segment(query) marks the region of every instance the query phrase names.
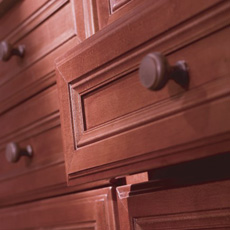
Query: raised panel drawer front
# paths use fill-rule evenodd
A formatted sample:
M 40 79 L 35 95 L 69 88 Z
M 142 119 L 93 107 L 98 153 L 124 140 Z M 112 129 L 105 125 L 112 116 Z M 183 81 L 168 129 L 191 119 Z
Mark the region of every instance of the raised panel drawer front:
M 153 191 L 157 189 L 154 185 L 154 182 L 150 182 L 146 184 L 130 185 L 117 188 L 118 207 L 120 222 L 120 230 L 166 230 L 170 229 L 191 230 L 189 229 L 203 230 L 207 229 L 212 230 L 228 230 L 230 227 L 230 199 L 229 195 L 230 183 L 229 181 L 224 181 L 222 182 L 218 182 L 200 185 L 170 189 L 159 191 Z
M 62 143 L 61 134 L 59 113 L 57 101 L 57 87 L 53 86 L 34 97 L 11 110 L 0 117 L 0 125 L 1 129 L 0 136 L 0 160 L 1 164 L 0 171 L 0 208 L 8 203 L 12 203 L 24 200 L 32 199 L 41 196 L 44 192 L 57 191 L 59 187 L 65 187 L 66 185 L 63 150 Z M 7 145 L 12 142 L 16 143 L 22 149 L 29 145 L 32 147 L 32 157 L 22 157 L 16 162 L 8 162 L 5 154 Z M 14 152 L 14 148 L 9 153 Z
M 15 229 L 19 230 L 32 229 L 63 230 L 74 230 L 72 229 L 81 230 L 117 230 L 118 228 L 116 224 L 115 216 L 116 210 L 113 203 L 113 190 L 111 187 L 102 189 L 70 195 L 31 203 L 3 209 L 0 209 L 0 229 L 4 230 Z
M 56 0 L 43 0 L 39 1 L 17 1 L 16 5 L 0 18 L 0 52 L 2 49 L 2 42 L 9 45 L 8 50 L 12 57 L 8 60 L 2 61 L 0 56 L 0 114 L 1 114 L 27 99 L 33 96 L 56 83 L 55 76 L 55 70 L 54 59 L 62 54 L 68 49 L 79 43 L 85 39 L 85 32 L 82 28 L 84 24 L 84 19 L 81 13 L 73 11 L 75 8 L 80 10 L 84 1 Z M 23 57 L 14 56 L 11 48 L 16 48 L 23 45 L 25 51 Z M 6 55 L 7 52 L 2 52 Z
M 229 146 L 230 124 L 230 87 L 229 67 L 230 61 L 230 49 L 229 45 L 230 31 L 229 27 L 230 17 L 230 1 L 217 2 L 203 1 L 201 5 L 194 5 L 194 1 L 180 1 L 180 7 L 172 7 L 177 5 L 177 1 L 159 1 L 156 5 L 149 1 L 145 1 L 138 8 L 100 31 L 61 57 L 56 62 L 61 118 L 68 179 L 70 185 L 125 175 L 216 154 L 230 150 Z M 188 88 L 183 87 L 170 79 L 163 89 L 156 91 L 151 91 L 142 86 L 139 79 L 139 67 L 142 60 L 146 55 L 153 52 L 164 53 L 171 67 L 179 60 L 183 60 L 187 63 L 190 81 Z

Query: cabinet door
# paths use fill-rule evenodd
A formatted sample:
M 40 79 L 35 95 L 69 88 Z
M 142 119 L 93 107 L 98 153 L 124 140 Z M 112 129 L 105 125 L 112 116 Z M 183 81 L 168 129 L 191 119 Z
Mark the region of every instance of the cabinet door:
M 28 204 L 11 207 L 0 210 L 0 229 L 4 230 L 11 229 L 23 230 L 26 229 L 69 230 L 77 229 L 92 230 L 117 230 L 115 216 L 116 211 L 113 202 L 113 188 L 107 188 L 86 192 L 40 201 Z
M 118 202 L 121 230 L 159 230 L 174 229 L 187 230 L 194 229 L 198 230 L 205 229 L 226 230 L 230 228 L 230 198 L 229 194 L 230 188 L 230 184 L 229 180 L 224 182 L 218 182 L 202 185 L 197 185 L 189 187 L 169 189 L 162 191 L 153 191 L 159 189 L 150 184 L 124 186 L 117 189 Z

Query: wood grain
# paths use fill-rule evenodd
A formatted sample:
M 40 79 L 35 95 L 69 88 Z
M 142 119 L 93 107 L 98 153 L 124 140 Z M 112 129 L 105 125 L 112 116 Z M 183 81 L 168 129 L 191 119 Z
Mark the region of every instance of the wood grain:
M 164 12 L 165 6 L 159 3 L 151 5 L 145 2 L 139 7 L 140 13 L 131 17 L 125 16 L 120 20 L 96 34 L 57 60 L 57 69 L 59 85 L 59 99 L 61 107 L 62 126 L 67 170 L 69 177 L 69 184 L 81 183 L 143 171 L 169 164 L 193 159 L 215 154 L 222 151 L 228 151 L 229 123 L 226 118 L 229 110 L 229 72 L 228 63 L 230 59 L 228 46 L 229 28 L 229 2 L 221 2 L 203 12 L 201 10 L 207 2 L 200 6 L 186 4 L 175 9 L 174 15 L 185 15 L 179 13 L 181 9 L 188 11 L 187 20 L 181 16 L 171 18 L 173 12 L 169 11 L 168 20 L 163 16 L 168 25 L 163 23 L 153 26 L 153 30 L 148 30 L 155 17 L 161 17 L 160 12 Z M 138 66 L 142 58 L 148 53 L 156 50 L 168 55 L 171 65 L 179 60 L 187 60 L 191 80 L 190 88 L 187 92 L 171 81 L 163 91 L 155 93 L 142 88 L 138 81 Z M 132 37 L 140 31 L 142 36 Z M 209 145 L 213 145 L 211 151 Z M 193 154 L 195 148 L 197 153 Z M 169 6 L 173 2 L 168 2 Z
M 81 193 L 56 198 L 32 203 L 10 208 L 0 209 L 0 220 L 1 224 L 0 229 L 37 229 L 41 228 L 46 229 L 83 229 L 112 230 L 116 230 L 117 226 L 115 216 L 116 210 L 113 203 L 113 188 L 107 188 Z
M 51 17 L 50 17 L 35 30 L 33 30 L 26 36 L 19 40 L 17 44 L 22 44 L 26 46 L 26 52 L 24 58 L 22 59 L 15 57 L 5 63 L 0 63 L 0 72 L 1 76 L 5 76 L 0 80 L 0 85 L 8 81 L 18 74 L 23 70 L 39 60 L 66 42 L 70 39 L 75 36 L 75 33 L 73 19 L 71 5 L 67 4 L 58 11 Z M 65 18 L 65 20 L 62 19 Z
M 31 1 L 18 1 L 16 7 L 14 7 L 9 11 L 4 16 L 0 18 L 0 31 L 1 29 L 0 39 L 2 40 L 19 25 L 29 18 L 32 15 L 40 8 L 49 1 L 47 0 L 43 0 L 39 1 L 33 0 L 33 4 L 31 4 Z
M 78 39 L 75 37 L 70 40 L 61 46 L 56 49 L 52 52 L 25 70 L 15 76 L 9 80 L 7 78 L 1 79 L 2 81 L 0 87 L 0 114 L 6 111 L 29 98 L 33 96 L 56 83 L 55 72 L 54 59 L 65 52 L 65 50 L 69 49 L 78 43 Z
M 121 230 L 134 230 L 166 229 L 170 228 L 181 229 L 227 229 L 230 227 L 229 222 L 230 210 L 229 208 L 230 202 L 228 194 L 230 189 L 229 181 L 223 181 L 225 182 L 208 183 L 210 184 L 192 186 L 184 188 L 171 189 L 159 191 L 151 191 L 151 186 L 145 187 L 145 184 L 136 187 L 131 185 L 117 188 L 117 193 Z M 154 187 L 154 182 L 152 182 L 152 190 Z

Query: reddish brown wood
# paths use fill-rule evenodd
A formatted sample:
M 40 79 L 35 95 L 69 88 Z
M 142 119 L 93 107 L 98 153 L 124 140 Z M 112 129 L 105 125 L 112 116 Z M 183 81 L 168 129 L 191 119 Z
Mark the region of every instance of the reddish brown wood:
M 15 45 L 24 45 L 26 48 L 26 52 L 23 59 L 18 59 L 17 57 L 13 57 L 11 60 L 6 63 L 0 63 L 0 72 L 1 76 L 5 76 L 0 80 L 0 85 L 11 79 L 16 75 L 26 68 L 27 68 L 37 61 L 45 56 L 76 35 L 74 28 L 74 22 L 72 14 L 72 9 L 70 4 L 66 4 L 61 8 L 51 17 L 49 17 L 35 29 L 32 27 L 30 33 L 23 34 L 23 38 L 18 40 Z M 8 42 L 14 44 L 9 38 Z
M 0 220 L 1 224 L 0 229 L 27 229 L 31 228 L 36 229 L 42 228 L 47 229 L 81 229 L 114 230 L 118 229 L 116 222 L 116 208 L 114 207 L 113 188 L 112 187 L 65 196 L 48 200 L 41 201 L 14 207 L 2 209 L 0 211 Z
M 117 10 L 122 7 L 130 1 L 131 0 L 110 0 L 110 5 L 111 13 L 113 13 Z
M 230 211 L 229 207 L 230 203 L 229 195 L 230 185 L 229 181 L 219 182 L 202 185 L 197 185 L 184 188 L 171 189 L 160 191 L 154 191 L 154 182 L 152 182 L 152 186 L 148 186 L 151 184 L 144 184 L 136 187 L 131 185 L 117 188 L 117 193 L 119 212 L 120 224 L 121 230 L 132 230 L 169 229 L 214 229 L 214 225 L 216 229 L 229 229 L 230 225 L 229 221 L 230 215 Z
M 75 37 L 68 42 L 57 49 L 24 71 L 17 75 L 13 77 L 10 81 L 4 82 L 0 85 L 0 113 L 2 113 L 28 98 L 40 92 L 44 89 L 50 86 L 55 84 L 56 78 L 55 80 L 54 60 L 58 55 L 62 54 L 65 50 L 70 48 L 78 42 L 77 38 Z
M 1 40 L 10 32 L 17 28 L 18 25 L 20 24 L 34 13 L 43 5 L 47 2 L 49 1 L 47 0 L 42 0 L 40 1 L 33 1 L 33 4 L 30 3 L 30 1 L 18 1 L 17 5 L 14 7 L 3 16 L 0 20 L 0 32 L 1 30 L 0 38 Z
M 229 29 L 229 2 L 222 2 L 204 12 L 199 13 L 202 7 L 208 7 L 205 2 L 202 6 L 194 5 L 192 6 L 187 2 L 164 15 L 166 4 L 144 2 L 139 8 L 139 14 L 134 10 L 132 14 L 123 18 L 90 38 L 57 60 L 57 69 L 59 85 L 59 97 L 61 108 L 62 125 L 67 171 L 69 178 L 69 184 L 82 183 L 138 172 L 165 165 L 215 154 L 221 151 L 228 151 L 230 123 L 228 122 L 229 110 L 229 53 L 228 45 Z M 172 81 L 160 92 L 151 92 L 142 87 L 138 79 L 138 67 L 142 58 L 148 53 L 156 50 L 168 54 L 168 58 L 171 65 L 180 60 L 184 60 L 188 63 L 191 81 L 188 92 Z M 168 23 L 154 24 L 156 17 Z M 179 16 L 172 18 L 173 13 Z M 191 19 L 181 22 L 190 16 Z M 196 148 L 196 154 L 191 150 Z M 168 7 L 173 4 L 170 0 Z M 210 144 L 213 147 L 210 152 Z M 191 17 L 197 13 L 196 17 Z M 137 36 L 138 32 L 142 36 Z
M 148 172 L 143 172 L 141 173 L 140 173 L 132 175 L 126 176 L 126 184 L 136 184 L 146 182 L 149 180 Z

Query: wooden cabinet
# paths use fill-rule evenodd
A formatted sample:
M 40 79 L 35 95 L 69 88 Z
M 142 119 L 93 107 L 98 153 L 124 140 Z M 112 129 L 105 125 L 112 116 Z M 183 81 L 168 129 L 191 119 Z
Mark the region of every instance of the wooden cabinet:
M 230 17 L 230 2 L 226 0 L 202 0 L 198 1 L 164 0 L 157 1 L 149 0 L 25 0 L 16 2 L 12 8 L 0 17 L 0 39 L 15 47 L 22 44 L 26 50 L 23 57 L 12 56 L 7 62 L 0 61 L 0 229 L 100 229 L 104 230 L 159 229 L 229 229 L 229 172 L 228 168 L 230 144 L 230 87 L 229 68 L 230 60 L 229 31 Z M 21 157 L 17 163 L 7 162 L 5 154 L 7 144 L 14 141 L 22 148 L 31 145 L 33 152 L 33 157 Z M 141 84 L 140 79 L 155 80 L 165 84 L 161 89 L 151 90 Z M 184 69 L 178 67 L 177 61 L 182 61 Z M 0 56 L 5 52 L 0 42 Z M 189 81 L 182 81 L 186 71 Z M 147 68 L 143 64 L 143 58 L 147 63 Z M 150 59 L 144 59 L 150 53 Z M 146 72 L 154 73 L 147 76 Z
M 229 1 L 211 1 L 193 2 L 162 1 L 155 3 L 148 1 L 143 1 L 143 3 L 115 22 L 100 31 L 59 58 L 56 63 L 57 68 L 60 108 L 68 180 L 70 185 L 125 175 L 203 157 L 221 152 L 229 151 L 229 137 L 230 123 L 228 118 L 230 114 L 229 91 L 229 33 Z M 139 80 L 139 65 L 144 56 L 155 51 L 165 54 L 171 66 L 181 59 L 188 64 L 190 81 L 188 89 L 185 89 L 170 79 L 162 90 L 151 91 L 143 87 Z

